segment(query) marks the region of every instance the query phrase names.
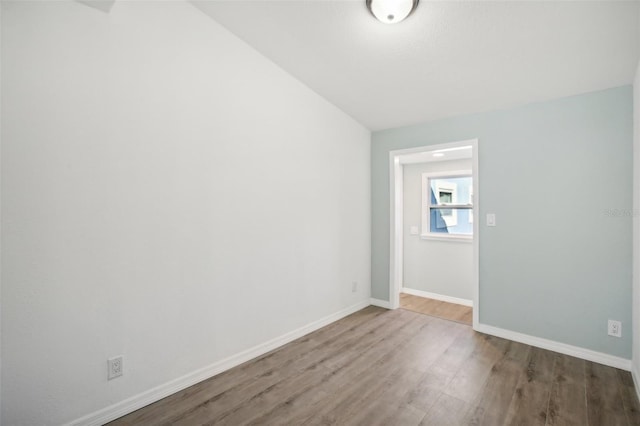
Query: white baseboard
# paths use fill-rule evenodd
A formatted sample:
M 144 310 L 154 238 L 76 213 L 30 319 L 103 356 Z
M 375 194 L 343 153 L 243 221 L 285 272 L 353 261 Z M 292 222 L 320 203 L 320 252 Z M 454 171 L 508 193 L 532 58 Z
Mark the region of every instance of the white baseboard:
M 459 298 L 451 296 L 443 295 L 409 288 L 405 287 L 402 287 L 400 292 L 421 297 L 429 298 L 446 302 L 451 303 L 467 306 L 473 306 L 473 301 L 471 300 Z
M 636 368 L 635 364 L 632 362 L 631 370 L 631 374 L 633 379 L 634 387 L 638 398 L 640 401 L 640 377 Z
M 575 357 L 628 371 L 632 371 L 632 364 L 631 360 L 587 349 L 546 339 L 524 334 L 484 324 L 478 324 L 474 329 L 479 332 L 507 339 Z
M 370 300 L 370 304 L 376 306 L 388 309 L 390 309 L 391 306 L 389 301 L 380 300 L 380 299 L 371 298 Z
M 85 426 L 102 425 L 200 382 L 266 353 L 360 310 L 370 305 L 370 300 L 365 300 L 321 319 L 234 355 L 137 395 L 68 423 L 69 426 Z

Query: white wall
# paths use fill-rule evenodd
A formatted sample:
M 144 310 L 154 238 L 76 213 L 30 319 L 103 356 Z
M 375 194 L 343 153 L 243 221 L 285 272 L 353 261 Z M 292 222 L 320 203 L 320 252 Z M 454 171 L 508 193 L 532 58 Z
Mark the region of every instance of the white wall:
M 61 424 L 99 410 L 341 310 L 368 300 L 370 283 L 370 132 L 242 42 L 186 2 L 116 2 L 109 14 L 72 2 L 2 1 L 2 364 L 2 422 L 7 425 Z M 106 358 L 121 354 L 125 357 L 125 377 L 106 381 Z M 359 281 L 359 292 L 351 293 L 351 281 Z
M 419 235 L 411 235 L 411 226 L 417 226 L 421 230 L 422 174 L 427 173 L 466 170 L 472 170 L 472 159 L 451 161 L 411 164 L 405 165 L 403 176 L 404 191 L 403 198 L 404 202 L 403 211 L 404 239 L 403 252 L 404 256 L 403 273 L 403 287 L 469 300 L 473 300 L 473 244 L 469 241 L 443 241 L 422 239 Z

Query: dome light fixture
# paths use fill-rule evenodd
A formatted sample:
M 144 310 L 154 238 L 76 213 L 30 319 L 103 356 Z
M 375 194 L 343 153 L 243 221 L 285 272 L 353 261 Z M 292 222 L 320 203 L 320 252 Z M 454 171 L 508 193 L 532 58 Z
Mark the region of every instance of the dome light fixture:
M 374 17 L 385 24 L 391 24 L 400 22 L 410 15 L 417 7 L 419 0 L 366 0 L 366 6 Z

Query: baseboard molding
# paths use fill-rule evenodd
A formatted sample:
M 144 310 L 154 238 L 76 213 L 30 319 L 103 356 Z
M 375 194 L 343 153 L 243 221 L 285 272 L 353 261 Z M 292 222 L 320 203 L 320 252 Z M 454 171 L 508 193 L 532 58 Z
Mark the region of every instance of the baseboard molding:
M 370 304 L 376 306 L 388 309 L 392 308 L 391 307 L 390 302 L 388 301 L 381 300 L 379 299 L 371 298 L 370 300 Z
M 633 379 L 634 387 L 636 394 L 639 400 L 640 400 L 640 377 L 637 370 L 635 365 L 632 360 L 631 373 Z
M 191 386 L 268 352 L 345 317 L 370 305 L 370 300 L 365 300 L 285 334 L 258 345 L 232 356 L 144 392 L 68 423 L 68 426 L 85 426 L 102 425 Z
M 507 339 L 575 357 L 628 371 L 632 371 L 632 361 L 627 359 L 595 351 L 563 343 L 520 333 L 484 324 L 478 324 L 474 329 L 479 332 Z
M 405 287 L 402 287 L 400 292 L 421 297 L 429 298 L 446 302 L 451 303 L 473 307 L 473 301 L 471 300 L 459 298 L 451 296 L 443 295 L 420 290 L 413 289 Z

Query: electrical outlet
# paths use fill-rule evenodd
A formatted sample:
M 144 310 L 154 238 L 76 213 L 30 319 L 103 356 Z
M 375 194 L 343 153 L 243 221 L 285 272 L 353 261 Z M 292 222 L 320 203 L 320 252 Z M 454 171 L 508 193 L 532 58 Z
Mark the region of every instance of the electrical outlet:
M 621 328 L 622 326 L 620 321 L 610 320 L 608 320 L 608 335 L 616 337 L 621 337 Z
M 108 368 L 108 380 L 114 379 L 123 375 L 123 356 L 117 356 L 107 360 Z
M 356 292 L 357 291 L 358 283 L 357 281 L 353 281 L 352 284 L 352 292 Z

